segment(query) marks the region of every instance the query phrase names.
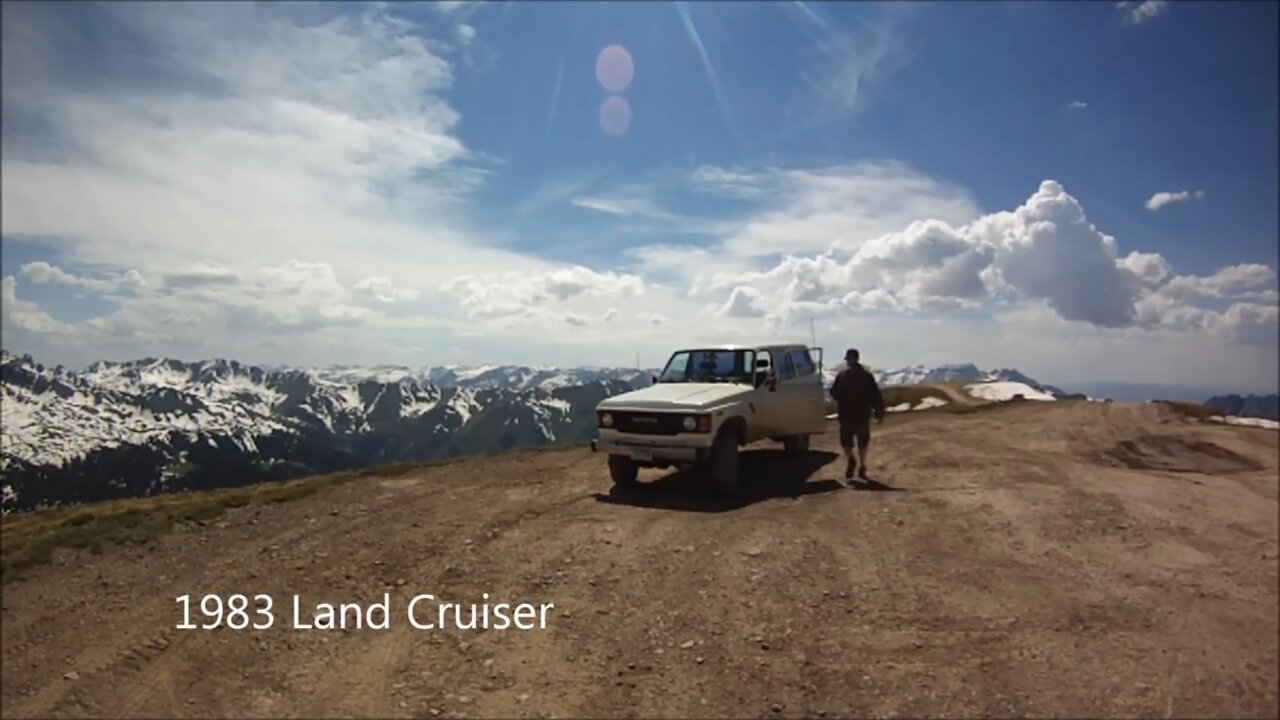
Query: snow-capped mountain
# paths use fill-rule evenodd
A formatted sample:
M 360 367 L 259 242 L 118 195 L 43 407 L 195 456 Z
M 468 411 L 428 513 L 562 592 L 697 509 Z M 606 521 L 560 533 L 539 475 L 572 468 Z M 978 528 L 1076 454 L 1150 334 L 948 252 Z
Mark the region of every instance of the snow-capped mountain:
M 594 430 L 590 415 L 600 399 L 650 383 L 651 372 L 601 369 L 578 371 L 452 368 L 446 376 L 395 368 L 266 369 L 229 360 L 187 361 L 149 358 L 128 362 L 97 362 L 80 373 L 0 351 L 0 481 L 5 511 L 45 505 L 242 484 L 407 460 L 419 461 L 518 447 L 588 439 Z
M 80 372 L 41 365 L 33 358 L 0 351 L 0 479 L 4 511 L 164 492 L 232 486 L 393 462 L 441 459 L 459 455 L 590 439 L 593 435 L 592 410 L 605 397 L 649 385 L 656 370 L 623 368 L 546 368 L 513 366 L 369 367 L 333 366 L 312 369 L 256 366 L 220 359 L 192 362 L 154 357 L 128 362 L 97 362 Z M 929 368 L 918 366 L 889 371 L 873 369 L 882 386 L 950 381 L 1010 381 L 1055 394 L 1061 393 L 1010 369 L 982 371 L 970 364 Z M 824 371 L 829 383 L 839 366 Z
M 1050 385 L 1044 385 L 1015 369 L 1001 368 L 990 370 L 982 370 L 972 364 L 951 364 L 932 367 L 917 365 L 890 370 L 871 367 L 866 368 L 876 377 L 879 386 L 884 387 L 952 382 L 1012 382 L 1024 384 L 1036 390 L 1054 395 L 1066 395 L 1063 391 Z M 842 363 L 835 366 L 824 369 L 824 381 L 829 386 L 836 376 L 845 367 Z

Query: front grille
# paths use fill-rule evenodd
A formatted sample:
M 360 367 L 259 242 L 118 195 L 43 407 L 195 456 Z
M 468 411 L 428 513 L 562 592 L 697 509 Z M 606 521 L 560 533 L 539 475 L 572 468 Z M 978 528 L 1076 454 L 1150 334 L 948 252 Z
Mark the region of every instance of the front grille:
M 685 415 L 673 413 L 612 412 L 614 420 L 613 426 L 618 432 L 635 434 L 658 435 L 676 435 L 682 431 L 682 423 Z

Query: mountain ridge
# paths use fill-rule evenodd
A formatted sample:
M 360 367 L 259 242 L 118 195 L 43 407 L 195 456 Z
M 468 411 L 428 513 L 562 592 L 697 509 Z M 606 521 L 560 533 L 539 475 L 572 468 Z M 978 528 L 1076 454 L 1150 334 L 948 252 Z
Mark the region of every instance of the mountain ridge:
M 189 361 L 166 357 L 91 362 L 83 371 L 40 364 L 30 355 L 0 350 L 0 391 L 3 396 L 0 455 L 1 509 L 6 512 L 43 506 L 253 483 L 404 461 L 422 461 L 535 446 L 587 441 L 594 436 L 593 410 L 603 398 L 649 385 L 656 370 L 630 368 L 571 368 L 494 365 L 465 366 L 333 365 L 317 368 L 254 365 L 223 358 Z M 983 371 L 970 364 L 936 367 L 914 366 L 891 371 L 873 370 L 884 385 L 963 380 L 976 382 L 1010 380 L 1053 391 L 1014 369 Z M 828 383 L 837 369 L 823 372 Z

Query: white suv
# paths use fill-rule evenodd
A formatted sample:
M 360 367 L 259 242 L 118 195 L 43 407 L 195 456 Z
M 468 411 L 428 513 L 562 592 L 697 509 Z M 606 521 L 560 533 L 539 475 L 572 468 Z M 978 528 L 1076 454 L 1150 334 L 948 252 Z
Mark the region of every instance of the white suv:
M 727 345 L 675 351 L 652 386 L 606 399 L 597 406 L 595 419 L 600 437 L 592 442 L 592 451 L 606 453 L 612 480 L 618 486 L 635 485 L 639 467 L 697 467 L 709 469 L 715 487 L 729 494 L 736 490 L 738 481 L 738 447 L 766 439 L 781 441 L 789 452 L 798 454 L 808 449 L 810 435 L 825 431 L 825 419 L 820 350 L 815 348 L 819 362 L 804 344 L 771 343 L 752 346 Z

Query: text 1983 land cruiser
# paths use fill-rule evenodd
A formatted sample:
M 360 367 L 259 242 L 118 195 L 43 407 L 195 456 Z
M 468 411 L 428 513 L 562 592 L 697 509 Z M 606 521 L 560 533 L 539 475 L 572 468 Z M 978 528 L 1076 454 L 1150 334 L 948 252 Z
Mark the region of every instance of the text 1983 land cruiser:
M 611 477 L 616 487 L 635 484 L 639 467 L 696 467 L 707 469 L 716 489 L 731 494 L 738 486 L 738 447 L 766 439 L 781 441 L 789 452 L 800 453 L 808 449 L 810 435 L 824 432 L 825 418 L 820 349 L 814 348 L 819 361 L 803 343 L 770 343 L 751 346 L 728 345 L 675 351 L 652 386 L 608 398 L 597 406 L 595 419 L 599 437 L 591 442 L 593 452 L 607 453 Z

